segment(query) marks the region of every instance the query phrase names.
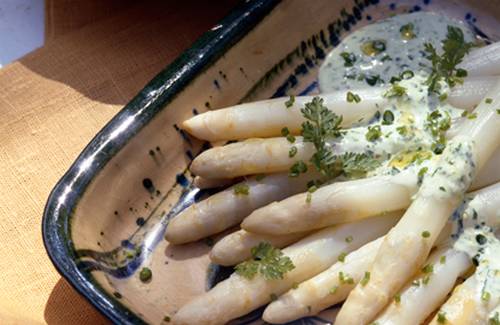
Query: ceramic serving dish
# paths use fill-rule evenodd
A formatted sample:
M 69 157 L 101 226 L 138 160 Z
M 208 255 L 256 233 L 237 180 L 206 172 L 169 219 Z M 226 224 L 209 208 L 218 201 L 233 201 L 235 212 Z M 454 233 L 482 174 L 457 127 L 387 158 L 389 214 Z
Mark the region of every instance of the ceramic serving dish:
M 421 10 L 438 12 L 466 21 L 478 34 L 494 40 L 500 39 L 498 20 L 500 9 L 493 1 L 438 0 L 401 1 L 356 0 L 276 1 L 255 0 L 244 2 L 219 24 L 205 34 L 175 62 L 157 75 L 88 145 L 51 193 L 43 217 L 43 237 L 49 255 L 59 272 L 86 298 L 114 322 L 122 324 L 158 324 L 168 322 L 170 316 L 183 304 L 230 274 L 231 269 L 210 264 L 207 254 L 216 238 L 176 247 L 168 244 L 163 238 L 169 219 L 193 202 L 202 198 L 206 193 L 194 187 L 188 167 L 194 156 L 212 144 L 193 139 L 177 127 L 179 123 L 195 114 L 241 102 L 295 94 L 313 93 L 317 91 L 317 71 L 325 56 L 349 32 L 374 21 L 394 14 Z M 316 317 L 300 320 L 295 324 L 327 324 L 334 318 L 335 307 Z M 259 323 L 261 314 L 257 311 L 233 322 L 237 324 Z M 152 270 L 152 278 L 144 282 L 140 278 L 140 272 L 145 266 Z

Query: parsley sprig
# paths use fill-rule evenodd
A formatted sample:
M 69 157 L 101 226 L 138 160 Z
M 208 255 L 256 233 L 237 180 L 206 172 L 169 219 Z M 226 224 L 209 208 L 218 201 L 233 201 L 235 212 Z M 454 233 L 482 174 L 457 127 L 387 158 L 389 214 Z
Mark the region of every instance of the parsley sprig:
M 294 269 L 295 267 L 293 263 L 289 257 L 285 256 L 281 250 L 272 246 L 270 243 L 262 242 L 251 249 L 252 259 L 238 264 L 235 269 L 236 273 L 248 279 L 253 279 L 258 274 L 259 274 L 268 280 L 277 279 L 283 279 L 284 274 Z
M 432 71 L 426 82 L 429 92 L 439 93 L 441 87 L 440 82 L 444 80 L 450 87 L 463 82 L 462 78 L 467 76 L 467 71 L 456 67 L 462 62 L 464 57 L 475 44 L 471 42 L 465 42 L 464 35 L 460 28 L 452 26 L 448 26 L 446 39 L 443 41 L 442 46 L 443 53 L 439 55 L 435 47 L 429 43 L 424 43 L 425 51 L 428 55 L 427 58 L 432 62 Z

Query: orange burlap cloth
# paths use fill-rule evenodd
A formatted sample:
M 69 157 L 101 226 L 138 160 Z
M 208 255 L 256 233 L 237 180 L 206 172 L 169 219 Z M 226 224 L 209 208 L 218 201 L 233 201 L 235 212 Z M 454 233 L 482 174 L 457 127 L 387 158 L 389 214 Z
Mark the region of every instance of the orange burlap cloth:
M 108 322 L 57 273 L 46 255 L 41 236 L 41 218 L 44 205 L 51 189 L 95 133 L 119 111 L 153 76 L 174 59 L 200 35 L 225 15 L 236 4 L 234 0 L 205 1 L 187 0 L 179 1 L 85 0 L 46 0 L 46 45 L 0 70 L 0 324 L 104 324 Z

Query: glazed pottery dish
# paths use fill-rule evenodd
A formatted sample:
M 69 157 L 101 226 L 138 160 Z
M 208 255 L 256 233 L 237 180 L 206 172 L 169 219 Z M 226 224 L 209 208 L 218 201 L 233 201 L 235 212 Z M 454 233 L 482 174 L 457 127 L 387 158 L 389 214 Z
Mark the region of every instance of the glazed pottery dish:
M 149 83 L 129 104 L 100 131 L 54 188 L 47 203 L 43 220 L 43 239 L 49 255 L 59 272 L 101 312 L 116 324 L 334 324 L 338 325 L 399 324 L 500 324 L 500 63 L 500 7 L 493 1 L 441 0 L 397 1 L 360 0 L 352 1 L 252 1 L 245 1 Z

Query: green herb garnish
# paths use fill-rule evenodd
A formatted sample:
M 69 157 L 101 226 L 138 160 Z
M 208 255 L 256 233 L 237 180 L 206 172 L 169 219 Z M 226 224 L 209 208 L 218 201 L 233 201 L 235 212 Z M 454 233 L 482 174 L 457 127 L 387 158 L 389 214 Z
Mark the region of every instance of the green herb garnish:
M 440 264 L 445 264 L 446 262 L 446 255 L 445 257 L 444 255 L 440 257 Z
M 492 98 L 486 98 L 485 101 L 485 103 L 490 104 L 494 101 L 493 100 Z
M 253 279 L 258 273 L 267 280 L 278 279 L 283 279 L 284 274 L 296 268 L 290 258 L 284 255 L 280 249 L 273 247 L 270 243 L 262 242 L 251 249 L 252 259 L 241 263 L 236 266 L 235 271 L 238 274 L 248 279 Z
M 377 55 L 381 53 L 386 50 L 386 45 L 384 40 L 372 40 L 374 41 L 369 41 L 365 42 L 361 45 L 361 49 L 364 54 L 368 56 L 373 56 Z
M 394 301 L 397 305 L 398 304 L 401 302 L 401 298 L 400 294 L 396 294 L 394 297 Z
M 332 152 L 329 149 L 327 145 L 327 139 L 333 137 L 340 137 L 340 125 L 343 118 L 338 116 L 323 105 L 323 99 L 318 97 L 314 97 L 311 102 L 305 104 L 305 107 L 301 111 L 306 120 L 302 125 L 302 134 L 305 142 L 310 142 L 314 144 L 316 151 L 311 158 L 311 161 L 318 171 L 319 171 L 326 176 L 334 177 L 338 174 L 335 170 L 334 164 L 336 159 Z
M 339 54 L 344 60 L 344 67 L 352 67 L 353 65 L 356 61 L 356 56 L 352 53 L 347 52 L 343 52 Z
M 414 32 L 414 25 L 411 23 L 407 23 L 409 24 L 403 25 L 400 29 L 400 33 L 402 38 L 406 40 L 408 40 L 412 39 L 416 37 L 416 35 Z
M 380 138 L 382 135 L 381 129 L 379 125 L 374 125 L 376 126 L 369 126 L 368 129 L 367 133 L 365 134 L 365 138 L 369 141 L 373 142 Z
M 338 291 L 338 286 L 333 286 L 329 291 L 329 293 L 333 295 L 334 294 Z
M 441 324 L 445 324 L 447 322 L 446 315 L 444 312 L 439 312 L 437 316 L 437 322 Z
M 235 195 L 248 195 L 249 193 L 249 187 L 247 184 L 243 183 L 238 183 L 240 184 L 236 184 L 233 189 Z
M 433 266 L 432 264 L 428 264 L 426 265 L 422 268 L 422 272 L 427 274 L 428 273 L 433 273 Z
M 289 127 L 283 127 L 281 130 L 281 134 L 283 137 L 287 137 L 290 133 L 289 129 L 287 128 Z
M 499 312 L 496 312 L 494 316 L 489 318 L 489 325 L 500 325 L 500 316 Z
M 366 153 L 346 153 L 338 157 L 342 163 L 342 170 L 344 175 L 349 178 L 358 178 L 365 177 L 366 173 L 380 166 L 380 162 L 373 157 L 373 155 Z
M 405 87 L 401 86 L 396 82 L 394 82 L 390 88 L 385 92 L 383 96 L 388 98 L 392 98 L 401 97 L 407 94 L 407 90 Z
M 297 177 L 302 173 L 306 173 L 308 169 L 306 164 L 302 161 L 297 161 L 299 162 L 295 162 L 290 168 L 289 176 L 292 177 Z
M 394 115 L 391 110 L 387 110 L 385 111 L 384 111 L 382 119 L 383 119 L 382 124 L 385 125 L 389 125 L 393 123 L 394 121 Z
M 343 262 L 344 262 L 347 255 L 348 254 L 344 252 L 342 253 L 338 256 L 338 261 Z
M 350 243 L 352 242 L 354 238 L 353 239 L 353 235 L 352 237 L 351 235 L 345 238 L 345 242 Z
M 348 91 L 346 95 L 346 98 L 347 102 L 351 102 L 359 103 L 361 100 L 360 96 L 356 94 L 351 92 L 352 91 Z
M 491 298 L 491 294 L 489 292 L 485 291 L 484 290 L 481 296 L 481 300 L 485 302 L 488 302 Z
M 406 126 L 401 126 L 396 128 L 397 132 L 402 136 L 406 136 L 408 134 L 408 130 Z
M 296 146 L 292 146 L 289 151 L 289 157 L 291 158 L 295 156 L 297 154 L 298 150 Z
M 442 46 L 443 53 L 439 55 L 433 45 L 429 43 L 424 43 L 425 51 L 428 55 L 427 58 L 432 62 L 432 71 L 426 82 L 429 92 L 439 93 L 441 87 L 440 82 L 444 81 L 451 87 L 463 82 L 463 77 L 467 76 L 467 72 L 464 70 L 456 67 L 462 62 L 464 57 L 475 44 L 471 42 L 465 42 L 464 35 L 460 28 L 452 26 L 448 26 L 446 39 L 443 41 Z
M 423 231 L 421 234 L 422 237 L 425 238 L 429 238 L 430 236 L 430 232 L 428 231 Z
M 152 273 L 151 269 L 147 268 L 148 267 L 143 267 L 140 272 L 139 275 L 139 277 L 140 281 L 144 283 L 149 282 L 152 278 Z
M 365 271 L 364 276 L 361 280 L 360 283 L 362 286 L 366 286 L 368 283 L 370 279 L 370 272 L 366 272 Z
M 285 103 L 286 108 L 288 108 L 292 107 L 295 102 L 295 97 L 294 95 L 290 95 L 289 99 L 285 102 Z

